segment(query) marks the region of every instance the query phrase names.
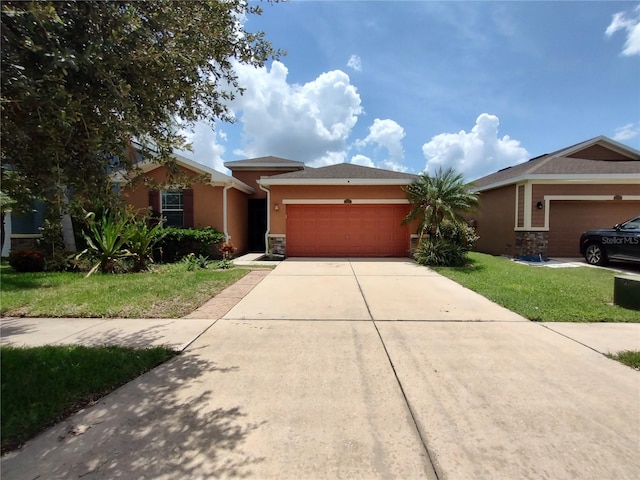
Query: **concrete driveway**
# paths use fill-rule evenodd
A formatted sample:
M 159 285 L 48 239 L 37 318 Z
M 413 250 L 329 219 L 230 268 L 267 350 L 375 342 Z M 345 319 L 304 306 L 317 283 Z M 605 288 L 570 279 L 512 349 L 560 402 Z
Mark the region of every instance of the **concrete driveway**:
M 2 461 L 2 478 L 293 478 L 513 479 L 518 478 L 637 478 L 640 471 L 640 373 L 605 357 L 585 344 L 590 339 L 574 340 L 569 330 L 558 331 L 532 323 L 409 261 L 293 260 L 282 263 L 221 319 L 215 323 L 175 359 L 146 374 L 28 443 L 22 451 L 6 455 Z M 623 334 L 635 336 L 640 350 L 640 330 L 632 328 Z
M 477 321 L 525 321 L 525 319 L 479 296 L 442 276 L 407 259 L 359 259 L 343 260 L 311 259 L 290 259 L 280 265 L 223 318 L 225 319 L 342 320 L 352 321 L 356 320 Z

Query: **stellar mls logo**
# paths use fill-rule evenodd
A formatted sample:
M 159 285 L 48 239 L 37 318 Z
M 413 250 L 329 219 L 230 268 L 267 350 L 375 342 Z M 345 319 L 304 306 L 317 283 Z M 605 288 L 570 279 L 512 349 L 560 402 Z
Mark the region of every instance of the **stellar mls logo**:
M 640 238 L 636 237 L 602 237 L 602 243 L 605 244 L 619 245 L 624 244 L 635 245 L 640 244 Z

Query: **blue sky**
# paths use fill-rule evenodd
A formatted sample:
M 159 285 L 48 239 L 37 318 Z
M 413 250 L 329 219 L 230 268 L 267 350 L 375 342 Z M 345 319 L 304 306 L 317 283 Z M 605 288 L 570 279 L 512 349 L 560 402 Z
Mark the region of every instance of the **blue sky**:
M 300 160 L 313 167 L 345 162 L 415 173 L 453 166 L 471 180 L 548 152 L 603 134 L 640 150 L 640 4 L 636 2 L 538 2 L 312 1 L 294 0 L 288 3 L 263 4 L 264 14 L 245 19 L 247 31 L 263 31 L 274 46 L 287 51 L 287 55 L 261 69 L 237 66 L 237 73 L 246 93 L 229 105 L 237 118 L 236 124 L 197 125 L 188 136 L 194 148 L 187 156 L 224 172 L 223 161 L 271 155 Z

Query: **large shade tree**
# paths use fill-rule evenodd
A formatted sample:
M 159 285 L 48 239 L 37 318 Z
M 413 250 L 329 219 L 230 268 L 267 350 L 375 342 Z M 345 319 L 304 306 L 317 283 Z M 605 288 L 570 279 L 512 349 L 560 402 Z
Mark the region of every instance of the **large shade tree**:
M 110 192 L 108 174 L 114 168 L 134 169 L 137 156 L 131 140 L 140 141 L 137 150 L 178 171 L 170 156 L 174 148 L 184 148 L 185 144 L 176 125 L 186 126 L 198 121 L 232 120 L 226 103 L 241 92 L 233 66 L 235 62 L 258 66 L 279 55 L 261 33 L 249 33 L 244 26 L 247 16 L 261 13 L 259 6 L 243 0 L 184 1 L 156 0 L 116 1 L 85 0 L 81 1 L 3 1 L 1 5 L 1 59 L 2 171 L 3 189 L 20 205 L 27 205 L 35 199 L 45 200 L 54 223 L 66 209 L 66 192 L 72 191 L 75 199 L 103 197 Z
M 411 205 L 411 209 L 404 222 L 408 222 L 418 218 L 419 224 L 418 228 L 419 242 L 427 235 L 434 237 L 439 236 L 443 221 L 448 221 L 455 225 L 465 224 L 464 214 L 474 211 L 478 206 L 478 197 L 463 180 L 463 175 L 450 168 L 446 169 L 439 168 L 433 176 L 425 173 L 418 176 L 414 182 L 405 188 L 406 195 Z

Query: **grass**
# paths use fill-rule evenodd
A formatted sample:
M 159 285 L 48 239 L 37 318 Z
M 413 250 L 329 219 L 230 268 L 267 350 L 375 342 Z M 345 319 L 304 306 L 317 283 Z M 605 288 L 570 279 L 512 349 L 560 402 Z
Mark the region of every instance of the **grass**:
M 562 321 L 567 322 L 640 322 L 640 311 L 626 309 L 613 305 L 614 272 L 605 269 L 585 267 L 571 268 L 557 268 L 535 267 L 516 263 L 504 258 L 471 252 L 469 256 L 472 263 L 465 267 L 433 267 L 437 272 L 505 307 L 531 320 L 550 322 Z
M 607 357 L 618 361 L 637 370 L 640 370 L 640 351 L 633 351 L 629 350 L 620 352 L 614 355 L 608 353 Z
M 249 270 L 238 268 L 223 270 L 199 269 L 189 272 L 184 264 L 170 264 L 157 266 L 149 273 L 107 275 L 95 274 L 86 279 L 82 273 L 61 272 L 15 273 L 6 263 L 0 267 L 0 313 L 4 316 L 51 317 L 161 318 L 179 318 L 193 311 L 207 300 L 246 274 Z
M 3 346 L 0 350 L 1 370 L 1 428 L 0 432 L 2 452 L 17 448 L 22 443 L 73 412 L 94 402 L 100 397 L 174 356 L 176 352 L 162 347 L 135 349 L 115 346 L 95 347 L 71 346 L 49 346 L 30 348 L 19 348 Z

